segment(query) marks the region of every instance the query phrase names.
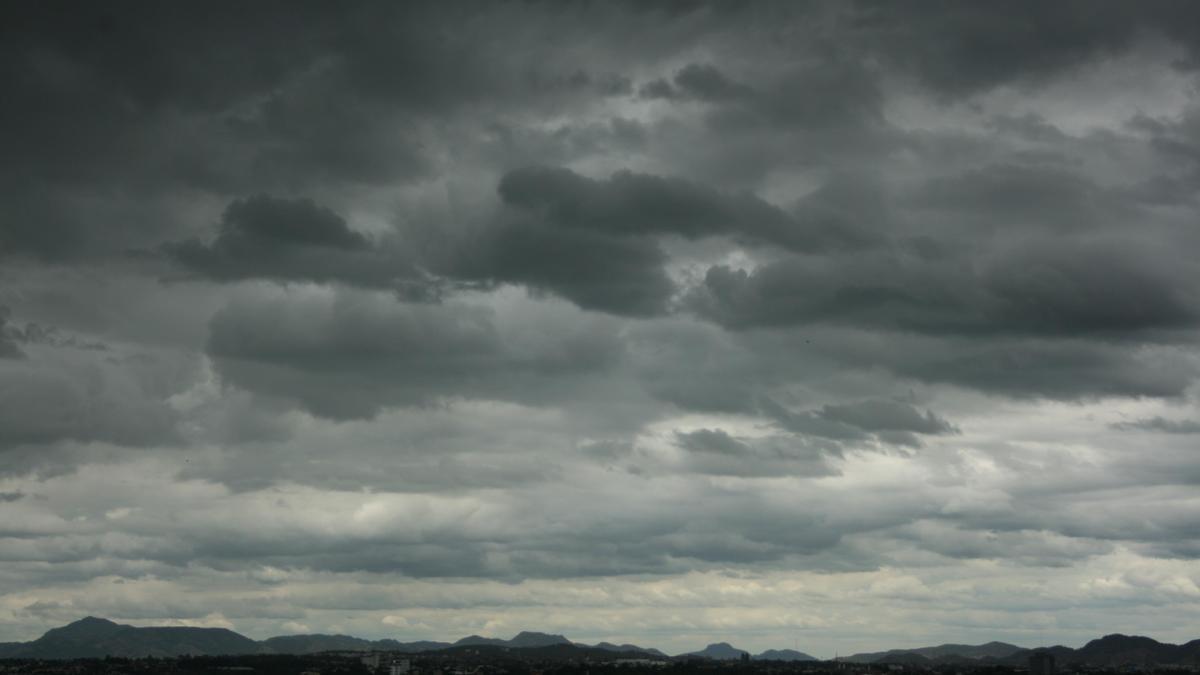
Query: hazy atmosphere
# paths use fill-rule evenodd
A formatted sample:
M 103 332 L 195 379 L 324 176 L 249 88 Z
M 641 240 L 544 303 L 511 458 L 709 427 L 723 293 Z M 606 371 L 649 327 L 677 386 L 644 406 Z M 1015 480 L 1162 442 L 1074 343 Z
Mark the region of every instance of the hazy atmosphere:
M 1079 645 L 1106 632 L 1135 632 L 1174 643 L 1195 638 L 1200 595 L 1200 10 L 1198 2 L 347 2 L 4 2 L 0 47 L 0 641 L 26 640 L 87 614 L 138 625 L 224 626 L 254 637 L 327 631 L 410 640 L 541 631 L 684 651 L 723 639 L 748 649 L 797 648 L 816 656 L 945 642 Z

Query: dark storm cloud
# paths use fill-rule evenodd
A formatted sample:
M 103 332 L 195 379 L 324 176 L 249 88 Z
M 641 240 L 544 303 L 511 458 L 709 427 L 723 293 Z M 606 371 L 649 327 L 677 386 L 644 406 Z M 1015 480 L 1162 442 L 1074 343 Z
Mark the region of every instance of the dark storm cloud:
M 750 272 L 717 265 L 709 269 L 702 285 L 691 293 L 688 304 L 701 314 L 732 328 L 824 322 L 875 328 L 912 330 L 928 334 L 1084 336 L 1103 338 L 1141 337 L 1153 331 L 1195 327 L 1200 315 L 1196 292 L 1200 283 L 1189 263 L 1160 259 L 1158 249 L 1135 242 L 1050 241 L 1006 251 L 970 266 L 956 257 L 933 262 L 906 250 L 840 259 L 787 258 Z
M 186 230 L 177 212 L 194 204 L 198 196 L 228 197 L 260 191 L 291 192 L 350 186 L 383 186 L 432 177 L 438 167 L 427 151 L 431 134 L 469 104 L 482 104 L 518 115 L 525 106 L 617 95 L 625 90 L 619 72 L 590 73 L 575 65 L 536 67 L 509 53 L 509 44 L 489 28 L 500 22 L 517 29 L 526 24 L 522 8 L 401 6 L 372 3 L 337 9 L 314 3 L 261 3 L 250 9 L 223 2 L 169 9 L 135 0 L 92 8 L 53 2 L 6 12 L 0 63 L 10 104 L 0 116 L 6 137 L 5 210 L 0 219 L 0 253 L 28 255 L 55 261 L 87 259 L 156 244 Z
M 400 304 L 389 298 L 346 293 L 264 298 L 232 304 L 213 317 L 207 350 L 220 374 L 228 382 L 259 393 L 297 402 L 317 415 L 341 419 L 371 417 L 384 406 L 434 404 L 442 397 L 466 396 L 545 403 L 567 394 L 580 383 L 576 377 L 602 373 L 619 359 L 621 348 L 610 328 L 590 321 L 570 328 L 563 333 L 541 336 L 529 347 L 507 342 L 495 325 L 492 311 L 469 306 Z
M 721 565 L 762 563 L 823 552 L 838 544 L 838 536 L 811 523 L 792 521 L 796 528 L 789 541 L 782 541 L 766 532 L 749 533 L 739 527 L 744 524 L 727 518 L 705 527 L 683 526 L 678 513 L 656 524 L 660 531 L 632 546 L 627 537 L 605 532 L 591 538 L 561 536 L 555 539 L 524 538 L 510 531 L 473 541 L 447 536 L 445 542 L 382 541 L 377 537 L 362 541 L 352 539 L 313 539 L 263 546 L 249 537 L 208 542 L 209 546 L 178 553 L 181 561 L 189 557 L 221 570 L 258 565 L 290 565 L 301 561 L 307 569 L 338 573 L 363 572 L 418 578 L 474 577 L 516 581 L 528 579 L 567 579 L 638 574 L 668 574 Z
M 1199 373 L 1184 351 L 1176 348 L 1165 348 L 1160 351 L 1139 349 L 1126 346 L 1074 340 L 1019 339 L 1012 341 L 963 341 L 933 342 L 913 351 L 887 355 L 881 350 L 858 353 L 851 358 L 853 363 L 873 357 L 896 373 L 922 381 L 949 383 L 968 388 L 1017 397 L 1037 396 L 1059 399 L 1071 399 L 1102 396 L 1181 397 Z M 899 344 L 905 341 L 899 336 L 893 335 Z
M 179 515 L 169 527 L 145 511 L 132 513 L 109 525 L 124 534 L 106 547 L 106 560 L 155 560 L 168 578 L 193 565 L 228 573 L 261 570 L 262 566 L 340 573 L 363 571 L 417 577 L 486 577 L 511 580 L 647 573 L 672 573 L 724 564 L 753 564 L 789 559 L 806 566 L 804 559 L 836 548 L 845 533 L 871 530 L 894 519 L 864 518 L 846 511 L 833 528 L 826 519 L 773 502 L 768 495 L 721 491 L 706 492 L 689 485 L 677 500 L 638 492 L 613 505 L 611 492 L 569 489 L 539 495 L 512 493 L 496 501 L 468 496 L 381 493 L 365 526 L 313 527 L 333 516 L 345 524 L 355 519 L 348 503 L 316 503 L 317 491 L 234 494 L 218 503 L 195 501 L 196 494 L 175 494 L 154 486 L 144 499 Z M 3 548 L 0 556 L 7 561 L 50 560 L 57 564 L 88 561 L 107 526 L 82 518 L 40 533 L 36 524 L 12 532 L 21 535 L 18 545 Z M 38 506 L 26 499 L 13 504 L 23 514 L 33 513 Z M 274 514 L 253 523 L 244 513 Z M 598 518 L 597 505 L 607 502 L 606 516 Z M 816 465 L 809 467 L 815 475 L 827 474 Z M 755 475 L 736 470 L 728 475 Z M 842 562 L 853 564 L 853 552 Z M 547 511 L 546 504 L 563 505 Z
M 23 445 L 38 449 L 61 441 L 102 442 L 138 446 L 177 442 L 178 414 L 163 400 L 188 386 L 195 364 L 192 358 L 154 349 L 140 350 L 116 349 L 105 343 L 31 321 L 11 320 L 9 310 L 0 304 L 0 450 L 8 451 Z M 20 468 L 21 461 L 10 458 L 14 468 Z M 0 466 L 0 475 L 11 467 Z
M 714 108 L 709 114 L 708 123 L 718 132 L 743 132 L 754 129 L 770 129 L 778 133 L 797 132 L 808 134 L 828 134 L 840 145 L 845 142 L 840 136 L 844 133 L 865 133 L 887 127 L 882 105 L 884 101 L 877 73 L 864 67 L 858 61 L 830 59 L 818 67 L 802 67 L 788 70 L 755 96 L 724 97 L 731 103 Z
M 6 327 L 0 320 L 0 335 L 4 335 L 15 346 L 20 343 L 77 349 L 104 351 L 108 350 L 108 346 L 104 342 L 86 340 L 74 335 L 64 333 L 54 326 L 44 326 L 35 322 L 26 322 L 23 326 L 13 325 Z
M 840 61 L 832 59 L 818 67 L 795 67 L 771 76 L 763 86 L 756 88 L 732 79 L 719 68 L 709 63 L 692 63 L 677 71 L 670 82 L 661 78 L 644 84 L 638 93 L 642 98 L 684 102 L 702 102 L 711 106 L 704 118 L 715 129 L 725 132 L 742 132 L 754 127 L 771 129 L 777 132 L 798 131 L 821 131 L 826 133 L 840 129 L 883 126 L 882 99 L 876 75 L 851 59 Z
M 687 470 L 702 474 L 746 477 L 787 475 L 794 476 L 824 476 L 837 474 L 828 461 L 828 456 L 836 453 L 836 447 L 810 442 L 803 438 L 791 436 L 773 436 L 745 439 L 735 438 L 722 429 L 700 429 L 690 432 L 675 431 L 675 444 L 689 453 L 685 466 Z
M 499 196 L 508 205 L 541 216 L 549 225 L 623 235 L 650 235 L 675 234 L 689 239 L 725 235 L 759 244 L 774 244 L 791 250 L 808 251 L 853 246 L 859 236 L 851 226 L 821 218 L 823 207 L 829 202 L 836 202 L 835 187 L 828 185 L 801 204 L 801 214 L 813 217 L 804 221 L 750 193 L 724 193 L 707 186 L 685 180 L 624 171 L 615 173 L 606 180 L 590 179 L 567 169 L 547 167 L 531 167 L 511 171 L 503 176 L 498 187 Z
M 273 85 L 293 70 L 305 68 L 320 53 L 311 49 L 310 38 L 323 29 L 302 6 L 289 7 L 283 24 L 268 3 L 246 11 L 220 6 L 164 8 L 148 2 L 83 7 L 51 2 L 7 12 L 0 63 L 10 102 L 0 117 L 9 141 L 4 172 L 7 204 L 0 235 L 6 253 L 27 253 L 58 260 L 144 243 L 146 237 L 155 238 L 166 224 L 134 212 L 96 228 L 93 221 L 122 200 L 104 189 L 113 185 L 139 192 L 143 202 L 158 199 L 166 188 L 192 189 L 202 173 L 223 171 L 212 164 L 220 145 L 211 117 L 238 101 Z M 194 146 L 183 139 L 195 134 L 203 137 Z M 267 26 L 287 27 L 281 30 L 262 30 Z
M 691 238 L 754 228 L 786 234 L 791 220 L 783 212 L 751 195 L 724 195 L 712 189 L 682 180 L 628 172 L 618 172 L 606 180 L 592 180 L 563 168 L 532 167 L 508 172 L 498 186 L 499 195 L 506 204 L 541 215 L 550 223 L 560 227 L 589 229 L 617 234 L 636 235 L 658 233 L 673 233 Z
M 350 229 L 341 216 L 306 199 L 282 199 L 260 195 L 230 203 L 222 215 L 217 236 L 208 244 L 193 240 L 167 245 L 163 248 L 169 256 L 197 275 L 221 281 L 261 278 L 285 281 L 339 282 L 372 288 L 393 288 L 401 279 L 414 277 L 414 272 L 396 256 L 386 253 L 375 243 L 363 235 Z
M 639 93 L 643 98 L 690 99 L 712 102 L 723 101 L 751 96 L 755 92 L 749 87 L 731 80 L 716 67 L 710 64 L 693 63 L 686 66 L 677 72 L 673 79 L 673 84 L 660 79 L 643 85 Z
M 515 283 L 564 297 L 583 308 L 634 316 L 651 316 L 665 313 L 676 288 L 665 272 L 667 258 L 656 237 L 678 235 L 689 239 L 725 235 L 760 243 L 772 243 L 805 250 L 841 243 L 836 228 L 811 228 L 750 193 L 727 194 L 690 181 L 624 171 L 616 173 L 606 180 L 591 179 L 564 168 L 530 167 L 507 172 L 498 183 L 498 195 L 512 212 L 501 215 L 497 222 L 471 237 L 434 269 L 444 274 L 468 280 Z
M 235 191 L 242 184 L 260 181 L 268 188 L 301 186 L 310 187 L 341 183 L 385 186 L 392 183 L 409 182 L 431 177 L 436 167 L 423 148 L 419 119 L 369 102 L 357 102 L 316 82 L 289 92 L 281 93 L 264 103 L 255 116 L 230 120 L 221 139 L 225 146 L 250 148 L 254 151 L 232 168 L 249 175 L 220 175 L 220 167 L 188 166 L 202 180 L 211 180 L 216 188 Z
M 476 368 L 493 364 L 500 346 L 488 316 L 478 312 L 451 312 L 437 308 L 401 307 L 382 315 L 369 306 L 332 304 L 318 300 L 305 303 L 261 303 L 233 305 L 214 316 L 207 350 L 224 379 L 248 389 L 299 400 L 309 409 L 326 417 L 349 418 L 373 415 L 384 401 L 406 404 L 428 403 L 440 391 L 469 376 Z M 390 370 L 395 378 L 379 377 Z M 323 381 L 325 372 L 332 377 L 332 382 Z
M 930 209 L 962 219 L 977 220 L 984 228 L 995 227 L 1009 229 L 1035 227 L 1046 230 L 1094 229 L 1112 219 L 1128 219 L 1136 216 L 1136 209 L 1111 191 L 1093 183 L 1075 171 L 1053 166 L 1002 164 L 973 169 L 957 175 L 934 178 L 909 198 L 916 209 Z
M 1199 295 L 1200 280 L 1193 265 L 1170 258 L 1166 252 L 1134 243 L 1119 242 L 1091 244 L 1085 242 L 1075 247 L 1055 249 L 1048 246 L 1030 247 L 1009 252 L 1000 261 L 985 272 L 984 286 L 995 302 L 997 322 L 1025 328 L 1033 332 L 1058 335 L 1110 335 L 1135 334 L 1153 330 L 1194 327 L 1200 315 Z
M 717 453 L 733 456 L 748 455 L 752 452 L 747 444 L 730 436 L 727 432 L 719 429 L 701 429 L 693 432 L 676 432 L 676 441 L 679 446 L 690 451 Z
M 1172 434 L 1200 434 L 1200 422 L 1192 420 L 1172 420 L 1161 417 L 1153 417 L 1126 422 L 1114 423 L 1112 427 L 1121 430 L 1158 432 Z
M 22 353 L 17 344 L 17 335 L 15 330 L 10 326 L 9 321 L 10 311 L 8 307 L 0 305 L 0 358 L 12 358 L 21 356 Z
M 117 357 L 100 352 L 41 347 L 27 349 L 26 359 L 0 361 L 0 450 L 23 445 L 41 446 L 61 441 L 102 442 L 133 446 L 155 446 L 177 442 L 178 413 L 163 400 L 181 389 L 188 382 L 186 366 L 173 380 L 157 372 L 162 364 L 155 362 L 163 356 Z
M 1007 83 L 1036 84 L 1089 61 L 1101 61 L 1129 48 L 1145 32 L 1165 34 L 1193 52 L 1200 46 L 1195 30 L 1196 14 L 1192 4 L 1164 0 L 1133 5 L 1078 2 L 1043 3 L 1030 0 L 998 6 L 983 4 L 930 3 L 905 8 L 885 2 L 858 2 L 851 11 L 857 36 L 867 41 L 864 48 L 887 57 L 893 64 L 909 70 L 934 89 L 952 96 L 962 96 Z
M 954 427 L 927 409 L 923 414 L 911 405 L 895 401 L 881 400 L 868 400 L 849 404 L 826 405 L 817 414 L 822 418 L 854 426 L 867 431 L 898 431 L 922 434 L 945 434 L 955 432 Z
M 438 271 L 466 280 L 523 284 L 532 290 L 556 294 L 573 302 L 581 308 L 632 316 L 650 316 L 664 313 L 675 288 L 665 272 L 666 255 L 654 240 L 644 237 L 622 237 L 580 229 L 565 229 L 534 221 L 501 222 L 473 237 Z
M 1038 567 L 1066 567 L 1082 559 L 1110 552 L 1113 547 L 1110 542 L 1081 538 L 1071 538 L 1043 531 L 988 532 L 965 528 L 923 523 L 906 529 L 899 536 L 900 540 L 917 541 L 923 549 L 948 557 L 963 559 L 993 559 L 1003 552 L 1005 558 L 1016 564 Z
M 791 360 L 784 366 L 763 355 L 776 353 L 777 348 L 746 343 L 710 324 L 675 318 L 637 326 L 626 332 L 624 337 L 639 384 L 655 397 L 684 409 L 702 412 L 755 412 L 755 399 L 760 388 L 777 385 L 790 369 Z
M 918 435 L 943 435 L 957 432 L 953 426 L 930 411 L 921 412 L 909 404 L 886 400 L 868 400 L 842 404 L 827 404 L 816 410 L 799 412 L 790 411 L 772 400 L 764 398 L 761 403 L 764 414 L 772 418 L 782 427 L 792 432 L 838 441 L 854 441 L 872 439 L 891 444 L 917 447 L 921 445 Z
M 856 167 L 868 167 L 880 157 L 904 147 L 905 136 L 889 122 L 885 111 L 880 69 L 867 66 L 862 58 L 822 55 L 814 61 L 785 59 L 765 69 L 743 60 L 750 47 L 735 51 L 735 60 L 743 64 L 741 70 L 754 75 L 753 85 L 744 84 L 712 65 L 694 64 L 683 71 L 704 76 L 704 80 L 726 83 L 704 96 L 686 95 L 684 90 L 663 80 L 649 83 L 643 94 L 657 93 L 674 114 L 658 123 L 656 142 L 669 150 L 676 166 L 686 167 L 689 175 L 728 186 L 754 190 L 773 172 L 781 170 L 851 170 Z M 690 141 L 698 135 L 705 138 L 704 144 Z M 780 36 L 784 42 L 795 38 Z

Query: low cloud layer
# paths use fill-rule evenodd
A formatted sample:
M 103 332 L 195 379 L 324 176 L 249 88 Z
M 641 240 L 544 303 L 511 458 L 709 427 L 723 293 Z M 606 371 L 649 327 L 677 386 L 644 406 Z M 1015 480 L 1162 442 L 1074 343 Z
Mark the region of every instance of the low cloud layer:
M 88 613 L 131 622 L 229 626 L 258 637 L 290 632 L 343 632 L 411 640 L 536 630 L 685 651 L 722 639 L 753 650 L 795 646 L 815 655 L 937 642 L 1075 643 L 1117 630 L 1183 642 L 1200 598 L 1196 501 L 1200 319 L 1200 198 L 1200 38 L 1191 7 L 1170 1 L 1106 7 L 1066 2 L 927 8 L 866 2 L 735 6 L 705 3 L 294 5 L 172 7 L 137 2 L 118 6 L 41 4 L 8 12 L 0 55 L 6 91 L 0 227 L 0 641 L 24 639 Z

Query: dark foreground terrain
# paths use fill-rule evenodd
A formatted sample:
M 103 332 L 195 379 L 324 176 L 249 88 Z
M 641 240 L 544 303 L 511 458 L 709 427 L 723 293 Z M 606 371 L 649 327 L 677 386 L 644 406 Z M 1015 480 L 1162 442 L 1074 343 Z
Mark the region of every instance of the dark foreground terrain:
M 563 675 L 586 674 L 634 675 L 638 673 L 652 673 L 656 675 L 710 674 L 767 675 L 918 675 L 1031 675 L 1026 667 L 990 665 L 930 665 L 836 662 L 722 661 L 702 659 L 665 661 L 625 660 L 597 661 L 536 657 L 518 652 L 503 653 L 481 650 L 477 652 L 431 655 L 414 658 L 410 655 L 382 653 L 366 654 L 345 652 L 301 655 L 265 655 L 182 657 L 163 658 L 17 659 L 0 659 L 0 673 L 55 675 L 181 674 L 230 675 L 239 673 L 261 675 L 388 675 L 393 672 L 408 675 Z M 1055 675 L 1137 673 L 1171 675 L 1200 672 L 1197 666 L 1157 665 L 1110 667 L 1069 665 L 1053 670 Z

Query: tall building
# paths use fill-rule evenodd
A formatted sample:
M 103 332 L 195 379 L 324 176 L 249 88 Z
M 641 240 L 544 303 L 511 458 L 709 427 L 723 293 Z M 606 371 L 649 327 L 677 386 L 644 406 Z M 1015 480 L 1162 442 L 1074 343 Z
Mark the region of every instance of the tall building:
M 1028 668 L 1030 675 L 1054 675 L 1056 671 L 1056 667 L 1054 655 L 1047 651 L 1039 650 L 1033 652 L 1028 658 Z

